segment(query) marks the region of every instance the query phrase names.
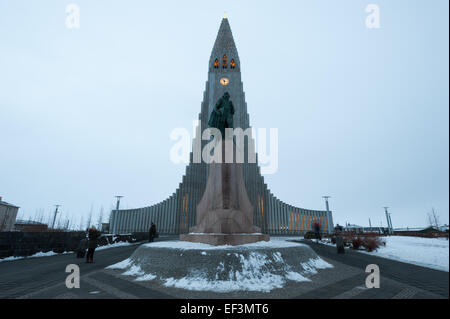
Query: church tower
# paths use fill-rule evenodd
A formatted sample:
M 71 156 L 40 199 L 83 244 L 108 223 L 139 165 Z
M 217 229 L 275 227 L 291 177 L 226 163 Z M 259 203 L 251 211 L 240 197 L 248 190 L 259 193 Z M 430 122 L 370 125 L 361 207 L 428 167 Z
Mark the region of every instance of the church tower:
M 211 54 L 208 67 L 208 76 L 201 106 L 201 111 L 198 117 L 199 123 L 193 142 L 194 151 L 190 155 L 190 162 L 178 188 L 169 198 L 162 202 L 151 206 L 137 209 L 121 210 L 113 210 L 110 219 L 110 229 L 111 233 L 136 232 L 147 232 L 152 221 L 156 224 L 160 233 L 173 234 L 188 233 L 189 228 L 196 225 L 196 208 L 205 190 L 208 174 L 208 165 L 201 160 L 201 151 L 208 141 L 201 141 L 201 134 L 208 126 L 209 117 L 218 99 L 227 91 L 235 108 L 233 119 L 234 128 L 241 128 L 245 130 L 250 127 L 249 119 L 241 75 L 241 64 L 228 19 L 224 18 L 221 23 Z M 323 232 L 331 232 L 333 228 L 332 216 L 330 211 L 318 211 L 303 209 L 289 205 L 276 198 L 269 190 L 260 171 L 256 154 L 256 163 L 248 163 L 246 155 L 246 160 L 243 166 L 244 181 L 250 201 L 253 207 L 253 224 L 261 228 L 262 232 L 273 235 L 280 234 L 303 234 L 308 231 L 312 230 L 313 223 L 319 223 Z M 248 155 L 248 148 L 254 153 L 253 137 L 245 140 L 244 153 Z

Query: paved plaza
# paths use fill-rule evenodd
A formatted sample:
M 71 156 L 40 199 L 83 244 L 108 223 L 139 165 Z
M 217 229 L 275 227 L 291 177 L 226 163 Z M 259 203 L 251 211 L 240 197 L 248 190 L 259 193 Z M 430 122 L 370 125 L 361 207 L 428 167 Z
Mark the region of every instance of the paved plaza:
M 397 299 L 420 298 L 448 298 L 449 286 L 449 273 L 360 253 L 349 250 L 343 255 L 337 255 L 336 248 L 298 239 L 311 247 L 323 259 L 335 267 L 329 269 L 325 269 L 310 278 L 311 282 L 289 282 L 282 288 L 273 290 L 268 293 L 260 292 L 234 292 L 222 293 L 195 291 L 166 287 L 157 281 L 135 281 L 132 276 L 123 276 L 122 271 L 105 269 L 105 267 L 127 259 L 140 244 L 107 249 L 96 252 L 95 264 L 85 264 L 83 259 L 76 259 L 74 254 L 67 254 L 48 257 L 34 258 L 0 262 L 0 298 L 107 299 L 111 298 L 128 299 L 153 299 L 162 298 L 166 299 L 225 298 L 288 299 L 296 298 L 305 299 Z M 381 277 L 379 289 L 368 289 L 365 285 L 366 278 L 365 267 L 370 264 L 379 265 Z M 78 264 L 80 268 L 80 288 L 68 289 L 64 283 L 68 275 L 65 271 L 67 264 Z M 159 240 L 175 240 L 167 237 Z

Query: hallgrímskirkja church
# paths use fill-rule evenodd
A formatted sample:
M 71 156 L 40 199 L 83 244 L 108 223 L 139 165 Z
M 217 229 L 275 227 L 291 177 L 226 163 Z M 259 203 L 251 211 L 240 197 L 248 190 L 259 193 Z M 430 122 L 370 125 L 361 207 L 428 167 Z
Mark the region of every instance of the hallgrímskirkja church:
M 112 210 L 110 220 L 110 232 L 115 233 L 147 232 L 152 222 L 156 224 L 160 234 L 179 234 L 188 233 L 190 228 L 196 225 L 196 208 L 205 190 L 208 174 L 208 164 L 198 159 L 194 159 L 194 155 L 202 152 L 191 152 L 189 164 L 178 188 L 171 196 L 162 202 L 151 206 L 137 209 Z M 265 183 L 257 162 L 249 163 L 246 157 L 243 167 L 243 174 L 248 196 L 253 206 L 254 225 L 260 227 L 263 233 L 271 235 L 293 234 L 300 235 L 313 230 L 313 223 L 320 223 L 322 232 L 333 232 L 332 211 L 321 211 L 305 209 L 293 206 L 283 202 L 272 194 Z M 207 128 L 209 117 L 216 103 L 226 91 L 230 94 L 235 110 L 233 121 L 234 128 L 241 128 L 245 130 L 250 127 L 249 115 L 247 109 L 241 76 L 241 65 L 228 20 L 224 18 L 221 23 L 209 62 L 209 71 L 200 111 L 199 118 L 202 130 Z M 201 140 L 201 133 L 194 137 L 193 146 L 202 149 L 207 142 Z M 245 155 L 249 146 L 248 140 L 245 145 Z

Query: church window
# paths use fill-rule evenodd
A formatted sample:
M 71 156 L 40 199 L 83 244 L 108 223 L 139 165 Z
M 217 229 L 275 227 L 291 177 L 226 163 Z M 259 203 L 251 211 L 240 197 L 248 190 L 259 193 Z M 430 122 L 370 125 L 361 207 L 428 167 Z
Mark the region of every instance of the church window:
M 227 68 L 227 57 L 225 54 L 222 59 L 222 66 L 223 68 Z
M 233 58 L 230 62 L 230 68 L 233 69 L 235 68 L 235 61 Z
M 219 66 L 219 60 L 216 58 L 214 62 L 214 68 L 216 68 L 216 70 Z

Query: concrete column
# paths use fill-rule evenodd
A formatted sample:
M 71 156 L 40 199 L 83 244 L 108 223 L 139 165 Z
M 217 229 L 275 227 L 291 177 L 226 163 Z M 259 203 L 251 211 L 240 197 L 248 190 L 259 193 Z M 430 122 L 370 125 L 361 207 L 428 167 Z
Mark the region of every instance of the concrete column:
M 328 219 L 328 224 L 329 232 L 332 233 L 333 233 L 334 229 L 334 225 L 332 216 L 332 212 L 330 211 L 329 210 L 327 215 Z
M 129 232 L 130 213 L 129 210 L 125 210 L 124 213 L 125 220 L 124 227 L 124 232 L 127 233 Z
M 128 232 L 130 233 L 133 232 L 136 218 L 136 210 L 131 210 L 130 213 L 130 223 Z
M 156 204 L 155 209 L 155 219 L 154 223 L 156 224 L 156 228 L 158 231 L 159 233 L 161 230 L 161 206 L 160 204 Z
M 110 234 L 114 233 L 115 226 L 115 222 L 116 212 L 115 210 L 112 210 L 110 214 L 109 225 L 110 223 L 109 228 L 109 232 Z
M 305 232 L 311 231 L 310 230 L 310 214 L 309 210 L 305 210 Z
M 282 212 L 282 204 L 280 200 L 278 198 L 277 200 L 276 207 L 278 223 L 279 225 L 278 230 L 278 234 L 283 234 L 284 230 L 283 228 L 284 226 L 284 222 Z
M 268 201 L 267 205 L 268 229 L 268 234 L 271 235 L 273 234 L 275 229 L 274 226 L 274 218 L 272 206 L 272 199 L 273 201 L 272 195 L 269 191 L 267 199 Z
M 118 228 L 118 234 L 123 233 L 124 219 L 124 215 L 123 211 L 120 211 L 119 209 L 118 217 L 119 215 Z
M 172 207 L 172 225 L 173 234 L 177 234 L 177 196 L 176 191 L 174 195 L 173 194 Z
M 168 208 L 167 204 L 168 202 L 166 198 L 163 203 L 163 227 L 164 231 L 162 232 L 167 233 L 168 231 Z
M 160 202 L 158 205 L 158 213 L 157 217 L 158 221 L 158 230 L 159 228 L 158 232 L 160 232 L 162 229 L 162 224 L 163 226 L 162 219 L 162 205 Z
M 165 203 L 164 201 L 160 203 L 160 234 L 166 233 L 165 232 Z
M 154 222 L 154 218 L 153 213 L 154 215 L 153 211 L 154 213 L 154 205 L 153 205 L 149 207 L 149 214 L 148 212 L 149 217 L 148 226 L 148 230 L 151 226 L 151 223 Z
M 304 213 L 303 209 L 299 209 L 300 219 L 300 233 L 303 234 L 304 232 L 304 224 L 303 226 L 304 220 Z
M 138 211 L 139 211 L 138 220 L 138 224 L 137 231 L 139 232 L 143 232 L 144 227 L 143 222 L 144 212 L 144 208 L 140 208 Z
M 150 228 L 152 221 L 154 224 L 155 220 L 155 205 L 153 205 L 150 207 L 149 214 L 149 221 L 148 228 Z
M 168 232 L 169 234 L 173 234 L 173 200 L 173 196 L 171 196 L 168 202 L 168 206 L 169 216 L 168 214 L 169 220 L 169 228 Z
M 276 198 L 275 197 L 274 207 L 276 219 L 277 227 L 277 234 L 281 234 L 282 229 L 281 231 L 282 224 L 280 216 L 280 203 L 278 199 Z
M 136 231 L 137 219 L 138 215 L 137 217 L 138 210 L 136 209 L 132 211 L 132 221 L 130 229 L 130 232 L 134 232 Z
M 269 219 L 268 226 L 268 234 L 270 235 L 274 234 L 275 229 L 274 222 L 274 216 L 272 207 L 272 203 L 273 197 L 269 190 L 267 200 L 268 200 L 267 207 L 268 221 Z
M 286 229 L 287 224 L 286 219 L 286 214 L 285 205 L 284 203 L 280 201 L 280 211 L 282 227 L 282 234 L 286 234 L 287 230 Z

